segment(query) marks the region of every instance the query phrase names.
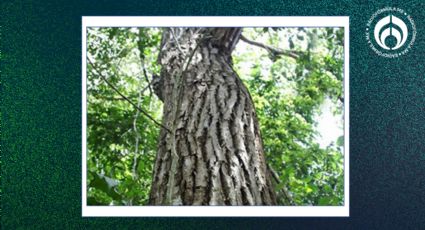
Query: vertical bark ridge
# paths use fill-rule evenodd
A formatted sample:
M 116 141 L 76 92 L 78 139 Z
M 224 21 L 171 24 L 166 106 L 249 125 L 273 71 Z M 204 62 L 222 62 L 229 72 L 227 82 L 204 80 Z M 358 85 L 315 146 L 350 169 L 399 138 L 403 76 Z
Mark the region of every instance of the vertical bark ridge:
M 228 167 L 229 175 L 232 180 L 233 184 L 233 188 L 235 199 L 235 205 L 243 205 L 242 194 L 242 184 L 243 180 L 241 172 L 239 160 L 235 153 L 236 147 L 235 149 L 234 144 L 233 137 L 231 131 L 231 127 L 233 126 L 234 120 L 233 114 L 235 114 L 235 110 L 238 99 L 237 89 L 233 79 L 228 77 L 226 80 L 226 85 L 228 86 L 228 90 L 230 90 L 230 96 L 229 100 L 226 104 L 226 108 L 224 109 L 223 120 L 220 126 L 220 134 L 222 141 L 222 145 L 225 150 L 228 157 Z
M 197 154 L 197 163 L 196 178 L 195 187 L 196 191 L 194 205 L 200 205 L 204 204 L 204 199 L 207 193 L 207 182 L 208 178 L 207 159 L 206 149 L 207 137 L 207 130 L 210 118 L 210 112 L 211 94 L 209 93 L 210 89 L 207 85 L 206 87 L 206 96 L 201 113 L 197 131 L 195 135 L 196 136 Z M 204 76 L 207 81 L 209 76 Z

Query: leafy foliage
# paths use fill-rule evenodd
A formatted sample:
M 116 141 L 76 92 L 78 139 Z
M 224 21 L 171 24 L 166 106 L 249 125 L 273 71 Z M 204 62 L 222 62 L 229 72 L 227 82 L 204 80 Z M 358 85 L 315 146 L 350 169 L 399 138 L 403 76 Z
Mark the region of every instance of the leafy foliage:
M 338 143 L 321 148 L 316 137 L 321 134 L 315 129 L 317 124 L 317 114 L 321 112 L 321 106 L 327 99 L 332 101 L 336 114 L 342 114 L 342 99 L 343 30 L 334 28 L 313 29 L 307 28 L 299 29 L 281 29 L 267 30 L 266 34 L 262 33 L 257 29 L 245 29 L 244 33 L 256 40 L 263 40 L 271 46 L 287 48 L 299 54 L 299 58 L 295 59 L 287 56 L 267 58 L 270 54 L 262 50 L 254 49 L 250 52 L 248 47 L 241 47 L 236 53 L 236 69 L 239 69 L 240 75 L 245 81 L 253 97 L 260 123 L 265 150 L 270 166 L 279 174 L 278 195 L 281 204 L 292 205 L 343 205 L 343 161 L 341 137 Z M 248 63 L 252 64 L 250 68 L 244 68 Z
M 151 177 L 156 148 L 156 140 L 160 129 L 152 124 L 150 120 L 143 116 L 132 106 L 107 85 L 101 77 L 93 70 L 93 66 L 88 65 L 87 95 L 88 169 L 88 198 L 89 204 L 96 204 L 133 205 L 146 204 L 151 181 Z M 158 73 L 159 67 L 154 64 L 158 51 L 160 34 L 160 30 L 155 30 L 119 28 L 95 28 L 88 31 L 88 58 L 95 64 L 97 69 L 121 92 L 146 111 L 151 111 L 151 115 L 159 119 L 161 115 L 161 103 L 153 97 L 144 74 L 144 67 L 149 80 L 152 74 Z
M 276 54 L 240 41 L 234 53 L 234 67 L 249 89 L 255 104 L 269 165 L 277 175 L 276 186 L 280 205 L 340 205 L 344 203 L 343 136 L 336 137 L 332 143 L 324 143 L 319 139 L 322 133 L 318 131 L 319 116 L 324 110 L 325 104 L 332 108 L 334 116 L 342 121 L 343 91 L 342 85 L 343 75 L 343 29 L 337 28 L 246 28 L 243 33 L 245 37 L 278 48 L 295 52 L 299 58 Z M 94 65 L 88 65 L 87 95 L 88 169 L 88 205 L 142 205 L 147 203 L 151 180 L 159 128 L 115 92 L 93 68 L 99 72 L 122 93 L 157 120 L 161 120 L 162 104 L 152 93 L 148 86 L 153 74 L 159 74 L 159 67 L 156 61 L 159 46 L 161 30 L 153 28 L 91 28 L 88 32 L 88 57 Z

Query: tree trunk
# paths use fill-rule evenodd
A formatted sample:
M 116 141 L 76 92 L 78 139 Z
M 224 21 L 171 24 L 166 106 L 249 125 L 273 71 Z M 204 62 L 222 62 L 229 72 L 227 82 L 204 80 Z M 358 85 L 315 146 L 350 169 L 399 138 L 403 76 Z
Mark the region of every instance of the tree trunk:
M 154 87 L 157 95 L 164 102 L 162 123 L 164 127 L 160 133 L 149 204 L 156 205 L 276 205 L 275 194 L 265 160 L 259 128 L 253 103 L 248 91 L 232 67 L 231 53 L 239 39 L 241 32 L 241 28 L 171 28 L 164 30 L 158 62 L 162 65 L 161 76 L 156 78 Z

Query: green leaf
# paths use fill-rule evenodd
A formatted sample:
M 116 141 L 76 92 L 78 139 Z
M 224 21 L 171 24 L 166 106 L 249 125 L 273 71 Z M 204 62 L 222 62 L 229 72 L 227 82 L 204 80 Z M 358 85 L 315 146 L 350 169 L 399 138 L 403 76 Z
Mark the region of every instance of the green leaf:
M 100 174 L 96 173 L 92 173 L 93 179 L 90 183 L 89 187 L 90 186 L 100 190 L 104 192 L 109 196 L 115 200 L 121 200 L 122 198 L 120 194 L 116 192 L 116 187 L 117 187 L 119 183 L 118 181 Z
M 336 142 L 337 146 L 344 146 L 344 136 L 340 136 L 340 138 L 339 136 Z
M 289 47 L 290 49 L 294 49 L 295 46 L 293 41 L 291 37 L 289 40 Z
M 92 197 L 87 197 L 87 205 L 106 205 L 102 203 L 97 201 L 96 198 Z
M 332 204 L 332 199 L 328 197 L 323 197 L 319 199 L 318 205 L 323 206 L 328 206 Z

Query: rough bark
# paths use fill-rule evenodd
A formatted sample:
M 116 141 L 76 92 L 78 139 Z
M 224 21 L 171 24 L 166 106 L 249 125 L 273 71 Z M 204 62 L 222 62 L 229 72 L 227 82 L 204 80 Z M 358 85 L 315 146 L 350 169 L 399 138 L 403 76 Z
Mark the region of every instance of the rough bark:
M 155 91 L 164 103 L 162 124 L 169 129 L 161 129 L 150 197 L 150 204 L 155 205 L 276 205 L 275 193 L 271 181 L 271 177 L 266 165 L 258 123 L 250 94 L 233 69 L 231 62 L 231 54 L 242 33 L 240 28 L 172 28 L 164 29 L 160 53 L 158 61 L 162 66 L 160 79 L 156 80 Z

